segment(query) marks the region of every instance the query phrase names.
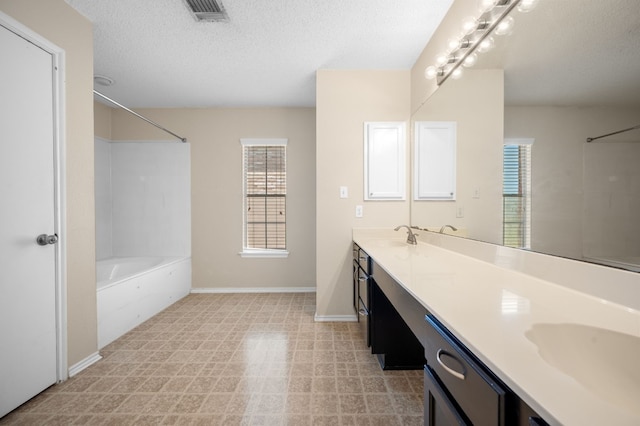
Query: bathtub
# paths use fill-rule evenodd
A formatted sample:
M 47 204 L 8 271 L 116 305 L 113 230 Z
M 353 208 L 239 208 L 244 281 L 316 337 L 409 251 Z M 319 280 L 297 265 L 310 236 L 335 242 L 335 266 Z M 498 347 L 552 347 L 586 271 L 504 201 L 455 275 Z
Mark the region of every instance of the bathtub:
M 97 261 L 96 265 L 97 291 L 98 347 L 102 348 L 188 294 L 191 287 L 191 257 L 116 257 Z

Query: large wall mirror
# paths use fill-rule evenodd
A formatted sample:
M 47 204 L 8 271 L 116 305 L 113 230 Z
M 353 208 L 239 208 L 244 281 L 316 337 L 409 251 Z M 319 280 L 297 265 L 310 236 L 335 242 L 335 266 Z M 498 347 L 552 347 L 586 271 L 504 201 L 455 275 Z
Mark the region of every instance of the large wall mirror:
M 512 35 L 500 38 L 495 35 L 496 49 L 480 55 L 476 67 L 466 70 L 460 80 L 446 80 L 412 117 L 412 135 L 417 121 L 456 121 L 458 126 L 457 197 L 456 201 L 412 201 L 411 225 L 436 231 L 444 224 L 454 225 L 461 236 L 499 244 L 506 243 L 534 251 L 640 271 L 640 128 L 604 137 L 597 137 L 640 126 L 640 11 L 637 0 L 586 1 L 582 0 L 541 1 L 530 13 L 514 13 L 515 25 Z M 507 162 L 519 172 L 516 179 L 504 186 L 503 165 Z M 511 145 L 504 149 L 505 140 Z M 516 238 L 510 239 L 515 229 Z

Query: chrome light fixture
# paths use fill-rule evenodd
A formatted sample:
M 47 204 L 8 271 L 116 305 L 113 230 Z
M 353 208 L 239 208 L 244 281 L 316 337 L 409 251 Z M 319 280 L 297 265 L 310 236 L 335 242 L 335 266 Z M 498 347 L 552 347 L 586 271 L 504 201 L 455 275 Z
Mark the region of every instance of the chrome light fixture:
M 506 35 L 510 33 L 513 27 L 514 19 L 508 14 L 515 8 L 522 12 L 528 12 L 534 8 L 538 0 L 483 0 L 480 10 L 480 16 L 466 18 L 462 25 L 462 35 L 449 41 L 447 52 L 437 55 L 435 64 L 426 68 L 424 76 L 428 79 L 437 78 L 437 84 L 440 85 L 450 77 L 455 79 L 461 76 L 463 67 L 473 66 L 477 60 L 477 54 L 490 50 L 494 46 L 494 41 L 491 35 Z

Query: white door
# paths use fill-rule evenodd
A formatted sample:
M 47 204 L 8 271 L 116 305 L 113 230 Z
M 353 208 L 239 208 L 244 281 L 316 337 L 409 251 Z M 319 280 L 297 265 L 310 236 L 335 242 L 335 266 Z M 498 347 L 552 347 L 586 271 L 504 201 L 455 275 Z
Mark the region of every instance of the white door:
M 56 292 L 56 264 L 55 231 L 53 80 L 53 56 L 0 25 L 0 51 L 2 55 L 0 70 L 0 417 L 56 382 L 57 378 Z M 40 246 L 35 240 L 40 233 L 53 237 Z

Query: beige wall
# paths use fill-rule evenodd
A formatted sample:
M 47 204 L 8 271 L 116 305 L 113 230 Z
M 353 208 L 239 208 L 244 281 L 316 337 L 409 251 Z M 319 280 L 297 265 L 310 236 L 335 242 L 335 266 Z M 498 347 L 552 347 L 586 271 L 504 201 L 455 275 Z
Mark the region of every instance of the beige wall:
M 315 287 L 315 108 L 214 108 L 210 109 L 135 109 L 141 114 L 187 139 L 191 146 L 193 288 L 248 288 L 263 287 L 278 288 Z M 287 155 L 287 244 L 290 255 L 285 259 L 270 259 L 240 258 L 239 253 L 242 249 L 242 162 L 240 138 L 288 138 Z M 113 109 L 112 114 L 111 140 L 167 140 L 173 138 L 123 110 Z
M 352 263 L 351 240 L 352 227 L 392 227 L 409 222 L 409 201 L 363 201 L 364 186 L 363 167 L 363 126 L 365 121 L 405 121 L 408 126 L 410 98 L 409 71 L 364 71 L 318 70 L 317 75 L 317 91 L 316 196 L 317 214 L 316 235 L 317 241 L 316 270 L 317 300 L 316 313 L 318 317 L 327 319 L 355 314 L 352 303 L 351 267 Z M 357 204 L 364 205 L 364 218 L 355 218 L 354 211 Z M 339 199 L 339 186 L 348 186 L 349 198 Z
M 94 102 L 94 132 L 95 136 L 108 140 L 112 140 L 112 114 L 113 108 L 107 106 L 99 102 Z
M 66 124 L 66 174 L 66 215 L 67 279 L 67 318 L 68 364 L 72 366 L 97 351 L 96 283 L 95 274 L 95 242 L 93 134 L 93 99 L 92 95 L 93 77 L 93 36 L 91 24 L 62 0 L 0 0 L 0 10 L 36 32 L 65 51 L 65 68 L 66 84 L 64 88 Z

